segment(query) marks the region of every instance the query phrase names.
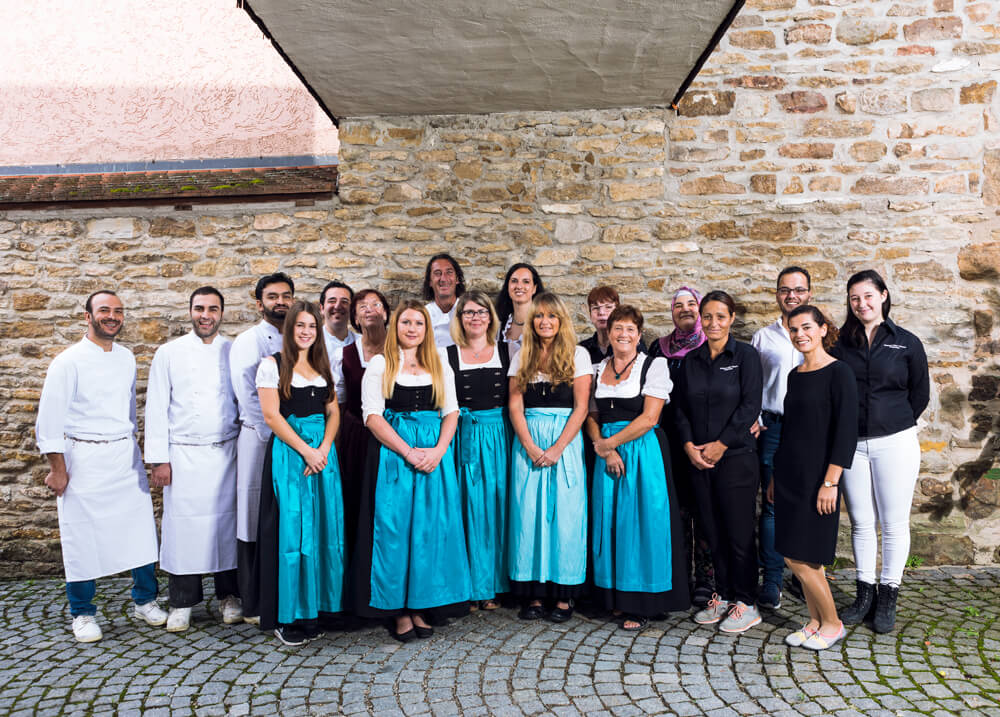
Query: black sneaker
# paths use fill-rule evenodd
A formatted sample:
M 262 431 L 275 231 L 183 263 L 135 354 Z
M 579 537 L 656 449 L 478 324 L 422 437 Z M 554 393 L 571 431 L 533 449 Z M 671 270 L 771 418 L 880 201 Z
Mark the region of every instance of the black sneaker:
M 274 630 L 275 635 L 279 641 L 288 646 L 299 646 L 303 645 L 308 641 L 305 632 L 293 625 L 283 625 Z

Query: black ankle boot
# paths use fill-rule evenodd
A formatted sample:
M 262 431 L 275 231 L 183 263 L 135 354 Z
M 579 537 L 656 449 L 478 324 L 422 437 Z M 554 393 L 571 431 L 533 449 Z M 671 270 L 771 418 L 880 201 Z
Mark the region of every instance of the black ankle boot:
M 878 590 L 877 603 L 873 624 L 874 631 L 877 633 L 887 633 L 891 631 L 895 624 L 897 601 L 899 588 L 884 584 L 879 586 Z
M 856 583 L 857 587 L 857 594 L 854 603 L 840 613 L 841 621 L 845 624 L 851 625 L 872 619 L 876 606 L 876 586 L 858 579 Z

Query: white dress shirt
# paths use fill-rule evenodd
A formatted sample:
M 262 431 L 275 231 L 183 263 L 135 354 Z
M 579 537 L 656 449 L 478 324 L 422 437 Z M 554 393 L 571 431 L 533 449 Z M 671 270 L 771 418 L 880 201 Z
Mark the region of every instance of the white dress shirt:
M 457 301 L 447 313 L 442 311 L 435 301 L 431 301 L 425 307 L 429 313 L 434 335 L 436 345 L 441 349 L 454 344 L 453 340 L 450 333 L 450 325 L 454 314 Z
M 66 453 L 65 436 L 91 440 L 119 439 L 134 434 L 136 430 L 136 412 L 135 391 L 136 363 L 132 351 L 114 342 L 111 351 L 106 351 L 86 337 L 59 354 L 49 366 L 40 398 L 36 423 L 36 436 L 39 449 L 42 453 Z
M 346 393 L 342 373 L 343 351 L 347 347 L 357 343 L 358 335 L 350 331 L 343 341 L 330 333 L 324 323 L 323 334 L 338 402 L 343 403 L 346 399 Z
M 783 415 L 783 404 L 787 388 L 787 377 L 790 371 L 803 362 L 803 355 L 792 344 L 788 331 L 784 327 L 780 318 L 777 321 L 758 330 L 752 337 L 751 344 L 759 353 L 763 369 L 764 384 L 763 391 L 762 410 Z
M 264 320 L 238 335 L 233 341 L 230 351 L 230 379 L 238 402 L 240 422 L 256 431 L 260 440 L 265 441 L 270 438 L 271 432 L 262 415 L 255 384 L 257 368 L 262 358 L 280 351 L 282 344 L 282 336 L 279 330 Z
M 211 343 L 206 344 L 193 331 L 159 347 L 154 355 L 150 368 L 146 397 L 145 422 L 145 459 L 147 463 L 165 463 L 170 461 L 169 444 L 207 445 L 235 438 L 239 431 L 238 409 L 231 381 L 229 360 L 232 341 L 217 334 Z
M 382 392 L 382 383 L 386 367 L 384 354 L 378 354 L 370 359 L 362 381 L 362 410 L 364 422 L 371 415 L 383 415 L 386 400 Z M 444 387 L 445 393 L 443 405 L 438 411 L 442 417 L 459 410 L 456 393 L 453 371 L 447 359 L 445 349 L 438 349 L 444 375 Z M 396 383 L 402 386 L 412 387 L 432 385 L 432 380 L 429 372 L 416 375 L 400 372 L 396 378 Z M 402 350 L 400 350 L 400 364 L 402 365 Z

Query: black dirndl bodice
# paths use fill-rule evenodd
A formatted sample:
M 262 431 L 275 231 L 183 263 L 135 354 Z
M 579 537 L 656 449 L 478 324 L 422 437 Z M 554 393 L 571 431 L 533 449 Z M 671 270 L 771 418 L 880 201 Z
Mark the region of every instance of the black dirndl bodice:
M 318 414 L 325 414 L 325 407 L 329 400 L 331 386 L 309 386 L 301 387 L 291 386 L 291 395 L 289 399 L 280 398 L 279 409 L 281 416 L 286 419 L 292 415 L 302 417 Z M 280 370 L 281 362 L 281 354 L 276 352 L 273 356 Z
M 509 380 L 507 376 L 509 365 L 509 349 L 504 341 L 497 345 L 501 367 L 477 368 L 460 370 L 459 347 L 455 345 L 447 347 L 448 359 L 455 375 L 456 392 L 459 407 L 473 411 L 493 409 L 498 407 L 506 408 L 507 404 Z
M 392 395 L 385 403 L 385 409 L 397 412 L 408 412 L 436 410 L 433 397 L 433 388 L 431 384 L 419 386 L 403 386 L 395 382 Z
M 598 409 L 598 424 L 624 421 L 630 422 L 643 413 L 645 398 L 642 393 L 645 383 L 648 370 L 652 363 L 653 358 L 648 358 L 643 361 L 639 382 L 639 392 L 636 396 L 628 398 L 615 397 L 611 398 L 599 398 L 595 399 Z M 594 380 L 599 381 L 601 376 L 597 376 Z

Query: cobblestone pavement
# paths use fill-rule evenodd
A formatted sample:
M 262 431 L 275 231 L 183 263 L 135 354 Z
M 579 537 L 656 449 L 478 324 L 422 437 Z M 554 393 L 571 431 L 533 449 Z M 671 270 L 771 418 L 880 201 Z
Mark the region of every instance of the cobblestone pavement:
M 400 646 L 376 627 L 331 635 L 300 648 L 286 648 L 249 625 L 222 626 L 215 599 L 194 611 L 192 630 L 174 635 L 132 619 L 126 579 L 99 580 L 99 617 L 106 637 L 99 643 L 83 646 L 73 641 L 62 583 L 51 579 L 0 584 L 0 713 L 12 715 L 143 713 L 147 715 L 346 714 L 636 715 L 869 714 L 1000 715 L 1000 568 L 948 568 L 908 571 L 900 598 L 899 621 L 895 633 L 877 636 L 867 627 L 855 626 L 843 642 L 821 654 L 785 647 L 782 638 L 805 621 L 805 605 L 787 598 L 781 610 L 767 615 L 764 624 L 737 638 L 695 624 L 684 613 L 653 623 L 640 634 L 625 633 L 603 620 L 575 617 L 564 625 L 519 622 L 513 611 L 479 612 L 438 630 L 433 638 Z M 851 572 L 840 571 L 834 582 L 838 605 L 849 601 L 842 588 L 854 586 Z

